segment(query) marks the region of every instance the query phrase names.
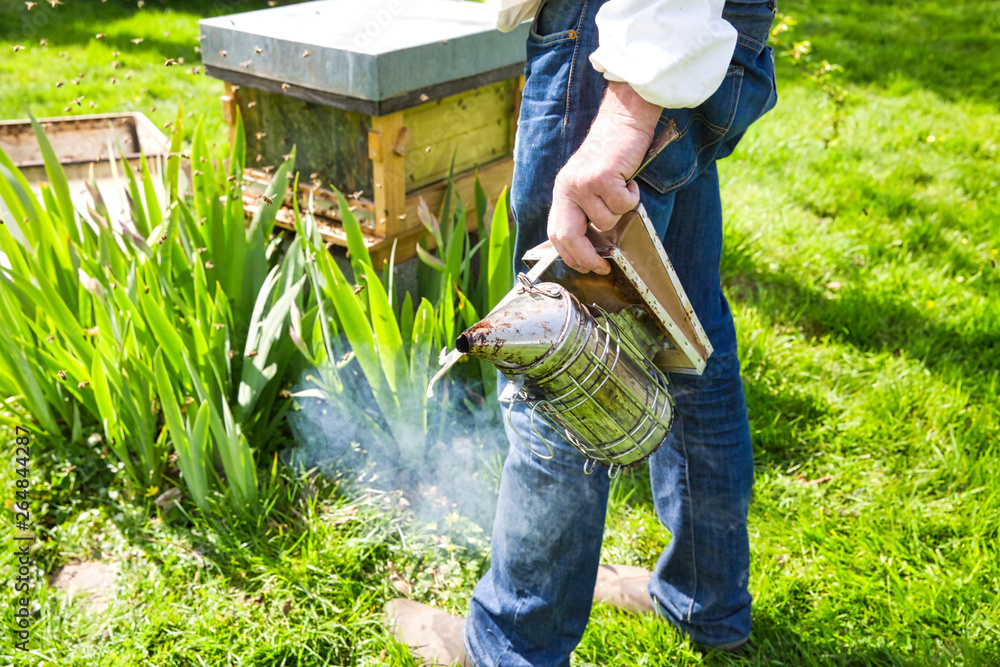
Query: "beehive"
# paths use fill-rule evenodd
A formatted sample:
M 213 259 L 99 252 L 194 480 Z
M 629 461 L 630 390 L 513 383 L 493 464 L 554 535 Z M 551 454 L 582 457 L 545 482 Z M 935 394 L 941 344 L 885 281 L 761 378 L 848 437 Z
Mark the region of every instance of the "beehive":
M 527 26 L 506 34 L 496 31 L 486 5 L 456 0 L 382 0 L 361 3 L 351 0 L 323 0 L 201 20 L 202 56 L 207 74 L 225 81 L 224 105 L 231 124 L 238 110 L 245 124 L 248 166 L 264 169 L 279 164 L 295 145 L 300 182 L 356 194 L 357 213 L 370 250 L 376 258 L 387 258 L 395 240 L 397 261 L 410 257 L 423 230 L 415 210 L 421 196 L 434 211 L 443 196 L 445 180 L 452 168 L 457 191 L 470 204 L 475 173 L 493 201 L 511 180 L 513 140 L 523 79 L 524 48 Z M 335 225 L 322 227 L 330 241 L 344 245 L 343 233 Z M 335 207 L 325 207 L 333 219 Z

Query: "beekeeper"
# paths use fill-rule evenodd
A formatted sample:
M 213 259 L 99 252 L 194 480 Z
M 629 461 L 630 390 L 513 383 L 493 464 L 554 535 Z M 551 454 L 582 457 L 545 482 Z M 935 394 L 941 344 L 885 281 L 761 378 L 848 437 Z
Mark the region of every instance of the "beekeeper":
M 714 349 L 702 376 L 670 374 L 676 417 L 667 440 L 648 461 L 657 514 L 670 536 L 653 570 L 599 564 L 609 487 L 608 475 L 585 474 L 579 452 L 547 425 L 534 425 L 556 453 L 552 460 L 541 460 L 509 432 L 510 450 L 504 466 L 492 543 L 491 567 L 475 588 L 466 620 L 408 600 L 393 600 L 386 608 L 397 635 L 425 661 L 475 666 L 532 667 L 566 666 L 585 629 L 595 598 L 638 613 L 655 613 L 687 634 L 696 645 L 723 650 L 747 650 L 751 627 L 747 516 L 753 478 L 753 457 L 732 314 L 719 282 L 723 231 L 717 160 L 729 156 L 749 125 L 776 103 L 773 55 L 766 45 L 775 7 L 775 0 L 494 0 L 498 29 L 506 31 L 534 16 L 527 43 L 526 77 L 516 135 L 511 203 L 517 226 L 515 257 L 548 238 L 571 268 L 605 274 L 609 268 L 584 235 L 588 221 L 603 231 L 612 228 L 620 216 L 642 201 Z M 625 186 L 658 131 L 672 119 L 682 134 L 629 185 Z M 521 434 L 532 434 L 525 404 L 519 402 L 511 415 Z M 532 450 L 545 452 L 545 446 L 528 438 Z

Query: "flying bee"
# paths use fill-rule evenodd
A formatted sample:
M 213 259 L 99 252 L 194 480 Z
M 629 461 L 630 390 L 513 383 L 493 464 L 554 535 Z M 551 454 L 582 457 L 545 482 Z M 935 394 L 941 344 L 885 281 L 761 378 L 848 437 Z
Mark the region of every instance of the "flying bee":
M 78 388 L 85 388 L 89 385 L 89 381 L 82 381 L 78 383 Z
M 311 55 L 309 50 L 304 50 L 302 56 L 304 58 L 306 58 L 310 56 Z
M 257 350 L 253 350 L 244 355 L 248 358 L 253 358 L 257 356 L 258 355 L 258 351 Z
M 59 88 L 60 87 L 64 85 L 64 82 L 60 81 L 58 81 L 55 83 L 55 87 Z
M 255 107 L 257 103 L 256 101 L 251 101 L 247 103 L 247 109 Z
M 261 195 L 261 199 L 268 205 L 272 205 L 273 203 L 273 198 L 266 195 Z
M 94 38 L 99 40 L 104 38 L 106 34 L 102 33 L 97 33 Z
M 13 45 L 12 49 L 13 49 L 14 54 L 15 53 L 26 48 L 25 47 L 21 45 Z
M 227 51 L 225 50 L 220 50 L 219 53 L 220 56 L 224 58 L 227 56 Z
M 139 37 L 140 38 L 135 38 L 129 41 L 137 45 L 141 43 L 143 40 L 143 38 Z
M 361 284 L 359 284 L 354 287 L 353 292 L 356 295 L 360 294 L 365 288 L 365 285 Z
M 48 46 L 49 43 L 47 39 L 41 39 L 39 43 L 40 46 L 43 47 Z
M 290 89 L 291 85 L 287 83 L 283 83 L 282 82 L 281 87 L 283 91 L 287 91 Z
M 25 2 L 28 11 L 32 11 L 37 6 L 37 2 Z
M 54 340 L 54 336 L 51 334 L 45 338 L 45 341 L 49 343 L 53 342 Z
M 267 134 L 267 133 L 262 131 L 256 133 L 256 138 L 259 140 L 263 139 Z
M 210 261 L 206 261 L 205 266 L 206 269 L 210 269 L 214 268 L 214 263 L 209 260 Z
M 354 192 L 349 195 L 350 198 L 357 199 L 361 197 L 363 193 L 363 190 L 359 190 Z
M 173 66 L 177 62 L 172 58 L 167 58 L 164 64 L 167 67 Z
M 247 60 L 240 63 L 240 66 L 245 68 L 249 68 L 252 63 L 252 60 Z
M 54 8 L 55 8 L 59 5 L 61 5 L 66 4 L 58 0 L 48 0 L 50 5 Z
M 116 60 L 111 63 L 112 70 L 113 69 L 117 69 L 121 66 L 120 65 L 119 61 Z
M 117 58 L 120 54 L 121 53 L 117 50 L 112 52 L 112 57 Z
M 61 380 L 65 380 L 67 376 L 65 370 L 61 369 L 56 372 L 58 376 Z
M 262 48 L 259 46 L 255 46 L 255 50 L 254 48 L 255 53 L 260 54 L 262 53 Z

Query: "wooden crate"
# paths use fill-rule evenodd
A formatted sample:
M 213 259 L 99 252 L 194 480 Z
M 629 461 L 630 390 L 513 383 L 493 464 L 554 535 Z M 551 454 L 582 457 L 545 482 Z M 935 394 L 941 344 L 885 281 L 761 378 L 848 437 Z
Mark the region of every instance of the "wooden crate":
M 415 211 L 422 196 L 433 210 L 440 206 L 448 173 L 451 169 L 462 200 L 471 205 L 475 174 L 493 201 L 511 180 L 513 143 L 522 87 L 525 27 L 507 35 L 495 30 L 485 5 L 451 0 L 392 0 L 365 4 L 342 0 L 325 0 L 201 21 L 202 47 L 206 73 L 225 81 L 224 112 L 232 128 L 238 111 L 244 122 L 249 171 L 248 204 L 266 170 L 277 166 L 295 146 L 300 182 L 313 191 L 325 238 L 336 245 L 346 245 L 342 230 L 337 230 L 337 209 L 327 205 L 330 185 L 355 198 L 356 212 L 376 263 L 389 257 L 394 242 L 397 262 L 412 257 L 424 231 Z M 305 25 L 330 21 L 331 30 L 301 29 Z
M 160 174 L 169 155 L 169 142 L 156 126 L 142 113 L 107 113 L 88 115 L 42 118 L 39 122 L 63 168 L 70 184 L 70 194 L 75 206 L 85 210 L 90 201 L 85 185 L 92 175 L 109 211 L 118 212 L 129 208 L 120 185 L 125 182 L 125 176 L 118 164 L 117 182 L 108 155 L 113 154 L 116 160 L 125 159 L 135 171 L 139 171 L 141 154 L 145 155 L 150 171 Z M 20 120 L 0 121 L 0 145 L 33 187 L 48 181 L 40 148 L 30 121 Z

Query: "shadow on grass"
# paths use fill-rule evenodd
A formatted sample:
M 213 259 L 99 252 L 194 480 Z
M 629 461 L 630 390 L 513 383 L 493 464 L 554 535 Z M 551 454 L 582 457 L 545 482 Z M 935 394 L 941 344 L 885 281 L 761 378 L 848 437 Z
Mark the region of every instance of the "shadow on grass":
M 919 361 L 932 371 L 948 367 L 960 369 L 966 375 L 975 376 L 1000 370 L 1000 357 L 995 348 L 1000 335 L 989 327 L 973 330 L 961 330 L 931 321 L 921 310 L 886 291 L 867 291 L 849 288 L 835 294 L 821 287 L 803 284 L 792 275 L 762 268 L 749 254 L 750 243 L 731 244 L 723 268 L 723 282 L 732 301 L 740 301 L 768 312 L 777 321 L 788 321 L 809 336 L 815 338 L 827 337 L 853 346 L 862 351 L 904 354 Z
M 149 21 L 155 21 L 175 12 L 195 15 L 206 18 L 269 8 L 267 0 L 216 0 L 212 2 L 185 0 L 168 2 L 153 0 L 147 2 L 144 9 L 140 9 L 133 3 L 109 3 L 98 0 L 73 0 L 72 4 L 51 8 L 45 0 L 40 0 L 32 11 L 26 10 L 26 3 L 20 0 L 0 0 L 0 41 L 17 42 L 36 42 L 43 38 L 49 40 L 50 48 L 74 45 L 84 45 L 94 40 L 97 33 L 110 23 L 144 14 Z M 103 38 L 106 45 L 127 55 L 152 51 L 159 54 L 174 56 L 181 45 L 177 39 L 152 37 L 142 34 L 143 41 L 138 45 L 131 42 L 131 37 L 109 35 Z M 190 51 L 194 44 L 182 46 Z M 297 3 L 285 1 L 282 5 Z
M 843 77 L 854 83 L 881 85 L 900 80 L 931 91 L 949 100 L 977 99 L 982 102 L 1000 103 L 1000 71 L 988 54 L 1000 53 L 1000 6 L 989 0 L 923 0 L 916 2 L 900 3 L 894 0 L 779 0 L 779 10 L 799 21 L 792 33 L 794 41 L 809 40 L 816 63 L 824 59 L 844 67 Z

